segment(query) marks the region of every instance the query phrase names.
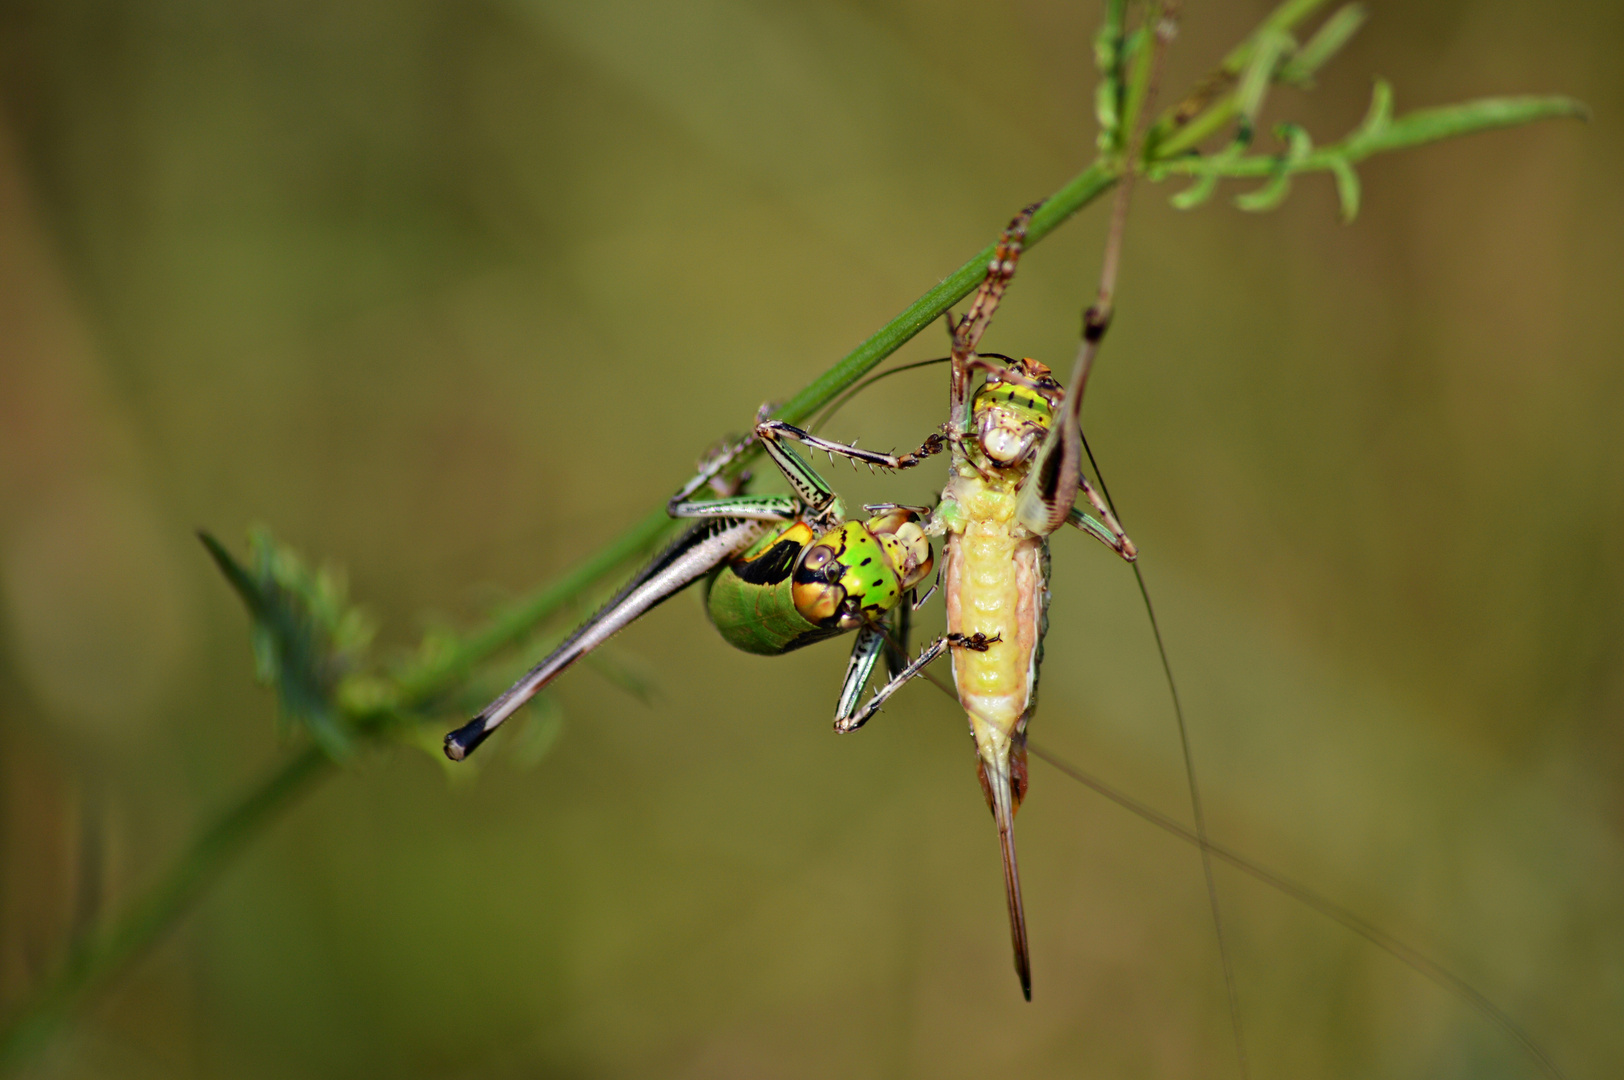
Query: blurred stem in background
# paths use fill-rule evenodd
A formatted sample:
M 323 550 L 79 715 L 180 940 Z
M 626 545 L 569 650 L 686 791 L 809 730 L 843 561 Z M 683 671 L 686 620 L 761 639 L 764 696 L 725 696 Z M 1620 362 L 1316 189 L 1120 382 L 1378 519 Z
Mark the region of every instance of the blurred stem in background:
M 298 559 L 263 536 L 255 536 L 253 567 L 242 566 L 211 536 L 202 540 L 251 613 L 259 676 L 276 687 L 284 720 L 302 729 L 310 743 L 203 827 L 175 863 L 127 909 L 72 943 L 59 967 L 0 1029 L 0 1072 L 15 1071 L 37 1054 L 92 992 L 109 983 L 167 932 L 238 853 L 361 744 L 407 735 L 421 719 L 442 715 L 442 704 L 496 653 L 521 641 L 627 561 L 651 549 L 673 526 L 662 505 L 569 572 L 458 643 L 425 649 L 416 663 L 388 675 L 366 674 L 360 662 L 370 633 L 331 576 L 308 571 Z M 1359 186 L 1353 165 L 1373 154 L 1540 119 L 1585 114 L 1582 105 L 1560 96 L 1488 99 L 1393 117 L 1391 90 L 1378 81 L 1368 117 L 1349 137 L 1316 151 L 1302 128 L 1284 124 L 1275 131 L 1285 149 L 1275 154 L 1249 154 L 1267 91 L 1274 83 L 1310 84 L 1317 69 L 1347 41 L 1364 17 L 1361 5 L 1349 4 L 1334 14 L 1300 47 L 1291 32 L 1325 0 L 1287 0 L 1226 56 L 1217 70 L 1151 124 L 1136 163 L 1127 162 L 1128 135 L 1137 129 L 1149 68 L 1146 29 L 1124 34 L 1125 0 L 1108 0 L 1095 51 L 1102 78 L 1095 100 L 1100 130 L 1097 160 L 1049 197 L 1032 218 L 1025 242 L 1032 246 L 1113 187 L 1131 166 L 1153 182 L 1176 174 L 1195 178 L 1173 201 L 1183 209 L 1208 200 L 1224 178 L 1261 178 L 1262 186 L 1235 199 L 1242 210 L 1270 210 L 1287 195 L 1291 176 L 1312 170 L 1332 173 L 1345 219 L 1357 213 Z M 989 244 L 782 406 L 775 416 L 800 423 L 833 400 L 973 290 L 981 280 L 996 245 Z M 1201 157 L 1195 146 L 1233 124 L 1232 138 L 1214 153 Z M 756 453 L 754 449 L 731 466 L 741 471 Z

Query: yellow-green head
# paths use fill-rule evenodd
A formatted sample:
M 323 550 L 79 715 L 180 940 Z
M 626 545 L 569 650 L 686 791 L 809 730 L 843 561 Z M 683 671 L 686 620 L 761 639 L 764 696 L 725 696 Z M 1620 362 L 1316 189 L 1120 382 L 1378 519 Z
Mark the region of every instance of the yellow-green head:
M 820 627 L 854 629 L 894 608 L 907 593 L 927 577 L 933 566 L 933 554 L 917 513 L 900 508 L 862 522 L 852 521 L 824 534 L 804 550 L 793 574 L 794 606 L 806 620 Z
M 1008 369 L 1015 378 L 1006 378 L 992 372 L 972 400 L 972 423 L 983 453 L 996 465 L 1007 466 L 1027 461 L 1042 441 L 1064 393 L 1046 365 L 1028 358 L 1015 362 Z

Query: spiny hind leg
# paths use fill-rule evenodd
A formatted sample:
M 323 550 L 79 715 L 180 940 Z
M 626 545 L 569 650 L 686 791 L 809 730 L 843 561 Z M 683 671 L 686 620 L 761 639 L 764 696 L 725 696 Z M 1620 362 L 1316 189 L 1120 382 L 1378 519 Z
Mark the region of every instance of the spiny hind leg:
M 838 732 L 848 733 L 862 727 L 898 689 L 918 675 L 950 646 L 969 649 L 973 651 L 984 651 L 1001 639 L 997 636 L 989 637 L 980 633 L 969 635 L 950 633 L 936 639 L 884 686 L 877 690 L 865 705 L 852 714 L 838 716 L 834 725 Z
M 698 518 L 727 518 L 774 522 L 787 522 L 795 520 L 800 514 L 802 504 L 788 495 L 740 495 L 721 499 L 701 500 L 680 500 L 675 496 L 668 502 L 667 511 L 670 516 L 681 519 Z
M 1079 477 L 1079 488 L 1099 515 L 1097 519 L 1074 506 L 1068 514 L 1068 523 L 1083 530 L 1117 552 L 1125 561 L 1134 562 L 1137 557 L 1137 548 L 1127 536 L 1107 504 L 1084 477 Z
M 967 360 L 975 351 L 980 339 L 997 308 L 1009 281 L 1013 278 L 1023 247 L 1030 219 L 1042 203 L 1034 203 L 1025 208 L 1011 220 L 1002 235 L 984 279 L 964 317 L 955 326 L 953 338 L 953 352 L 956 360 Z
M 756 435 L 766 441 L 775 441 L 781 438 L 792 439 L 814 450 L 826 453 L 832 457 L 836 455 L 874 467 L 896 470 L 911 468 L 943 450 L 948 442 L 947 436 L 935 432 L 915 451 L 899 455 L 860 449 L 853 444 L 842 443 L 824 439 L 785 422 L 777 420 L 763 420 L 757 424 Z

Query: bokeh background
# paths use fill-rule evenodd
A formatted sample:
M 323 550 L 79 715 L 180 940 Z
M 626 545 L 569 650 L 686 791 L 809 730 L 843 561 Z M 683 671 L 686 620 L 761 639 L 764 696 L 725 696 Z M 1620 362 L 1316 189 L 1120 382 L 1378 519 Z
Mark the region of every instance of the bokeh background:
M 571 566 L 667 496 L 705 446 L 803 385 L 1088 160 L 1095 3 L 450 0 L 15 2 L 0 8 L 0 1007 L 19 1004 L 69 939 L 149 883 L 201 821 L 284 759 L 268 694 L 254 684 L 243 614 L 191 535 L 208 526 L 239 549 L 253 522 L 337 567 L 381 624 L 380 655 L 401 656 L 433 628 L 460 628 Z M 1282 90 L 1269 109 L 1328 143 L 1359 121 L 1376 73 L 1395 82 L 1400 110 L 1492 93 L 1567 92 L 1591 103 L 1595 119 L 1485 135 L 1366 163 L 1363 216 L 1342 227 L 1328 178 L 1305 178 L 1278 213 L 1169 209 L 1170 188 L 1142 189 L 1129 234 L 1119 316 L 1096 373 L 1085 418 L 1157 599 L 1190 717 L 1214 834 L 1439 956 L 1525 1024 L 1575 1079 L 1624 1069 L 1624 376 L 1621 10 L 1613 3 L 1450 0 L 1384 5 L 1311 95 Z M 531 769 L 495 753 L 462 776 L 410 746 L 366 755 L 294 808 L 33 1069 L 46 1077 L 1231 1076 L 1235 1059 L 1196 854 L 1039 763 L 1018 830 L 1035 958 L 1034 1002 L 1022 1003 L 1011 970 L 994 841 L 958 710 L 921 684 L 856 737 L 829 733 L 843 645 L 769 661 L 729 652 L 684 596 L 623 635 L 615 659 L 653 682 L 648 704 L 586 667 L 559 684 L 562 736 Z M 1337 926 L 1222 867 L 1219 872 L 1255 1076 L 1533 1077 L 1527 1057 L 1458 1000 Z M 1180 818 L 1189 807 L 1168 698 L 1130 574 L 1079 534 L 1056 539 L 1053 623 L 1036 735 L 1053 750 Z M 1103 205 L 1030 252 L 985 345 L 1066 365 L 1098 269 Z M 944 382 L 935 370 L 882 383 L 828 429 L 872 446 L 911 445 L 942 418 Z M 1263 3 L 1189 2 L 1167 83 L 1185 88 L 1262 15 Z M 835 474 L 850 499 L 926 499 L 940 476 Z M 488 673 L 486 690 L 526 663 L 518 651 Z M 900 355 L 940 354 L 934 329 Z

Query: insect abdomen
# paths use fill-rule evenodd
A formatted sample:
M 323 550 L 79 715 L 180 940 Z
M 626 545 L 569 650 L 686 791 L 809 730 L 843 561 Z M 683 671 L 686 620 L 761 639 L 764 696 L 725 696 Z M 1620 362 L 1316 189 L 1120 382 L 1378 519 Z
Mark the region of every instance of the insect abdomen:
M 741 559 L 720 568 L 708 580 L 706 606 L 709 617 L 726 642 L 743 651 L 760 655 L 777 655 L 831 635 L 831 631 L 816 626 L 800 614 L 794 604 L 792 570 L 801 549 L 813 538 L 810 528 L 798 522 L 783 531 L 762 539 Z

